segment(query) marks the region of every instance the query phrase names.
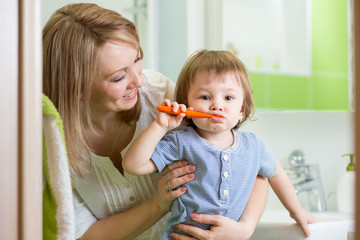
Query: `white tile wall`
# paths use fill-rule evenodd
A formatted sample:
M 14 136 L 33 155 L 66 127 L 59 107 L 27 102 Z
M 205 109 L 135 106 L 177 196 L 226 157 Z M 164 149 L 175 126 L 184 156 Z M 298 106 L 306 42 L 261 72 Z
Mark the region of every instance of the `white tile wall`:
M 255 121 L 247 121 L 241 130 L 253 132 L 269 144 L 275 156 L 279 161 L 283 168 L 289 168 L 288 157 L 293 150 L 299 149 L 304 152 L 307 163 L 312 164 L 316 163 L 319 164 L 323 182 L 324 189 L 328 199 L 328 208 L 331 210 L 336 210 L 336 189 L 340 178 L 345 172 L 347 164 L 347 159 L 341 157 L 342 153 L 354 153 L 354 114 L 350 112 L 335 112 L 291 111 L 281 112 L 261 111 L 257 111 L 254 116 Z M 276 202 L 274 194 L 270 193 L 269 202 Z M 303 196 L 299 196 L 302 202 Z

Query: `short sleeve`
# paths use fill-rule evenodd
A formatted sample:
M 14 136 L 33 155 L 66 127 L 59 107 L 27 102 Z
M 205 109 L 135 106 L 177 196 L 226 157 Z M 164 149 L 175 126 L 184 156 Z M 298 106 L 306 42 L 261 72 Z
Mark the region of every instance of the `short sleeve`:
M 269 178 L 272 177 L 276 170 L 277 166 L 276 160 L 270 148 L 266 143 L 259 139 L 260 151 L 260 164 L 259 175 Z
M 159 172 L 160 172 L 168 165 L 172 163 L 177 160 L 181 159 L 179 148 L 179 143 L 177 134 L 177 131 L 172 131 L 164 136 L 157 145 L 151 157 L 152 161 L 154 162 L 157 167 Z
M 78 194 L 77 194 L 76 190 L 73 190 L 73 201 L 75 216 L 75 239 L 78 239 L 84 235 L 86 231 L 90 228 L 90 226 L 96 222 L 97 220 L 95 217 Z

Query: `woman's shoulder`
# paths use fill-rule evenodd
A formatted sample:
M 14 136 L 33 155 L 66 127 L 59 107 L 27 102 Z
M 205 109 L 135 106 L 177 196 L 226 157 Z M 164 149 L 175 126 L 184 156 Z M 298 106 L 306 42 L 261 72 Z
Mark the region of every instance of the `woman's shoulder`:
M 142 73 L 143 73 L 146 78 L 147 82 L 155 83 L 160 82 L 167 81 L 171 81 L 170 79 L 161 73 L 157 71 L 149 69 L 143 69 Z
M 172 100 L 174 99 L 174 95 L 175 85 L 171 80 L 161 73 L 153 70 L 147 69 L 143 69 L 144 81 L 145 83 L 143 87 L 143 93 L 146 94 L 155 94 L 158 99 L 159 97 L 161 102 L 164 98 L 166 98 Z

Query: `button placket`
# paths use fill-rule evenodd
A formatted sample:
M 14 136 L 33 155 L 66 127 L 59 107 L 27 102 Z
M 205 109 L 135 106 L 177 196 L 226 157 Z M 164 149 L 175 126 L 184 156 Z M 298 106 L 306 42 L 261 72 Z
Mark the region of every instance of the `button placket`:
M 134 190 L 132 186 L 129 182 L 125 182 L 124 185 L 127 190 L 127 191 L 129 195 L 128 199 L 132 202 L 134 202 L 136 200 L 136 196 L 134 192 Z
M 221 171 L 221 177 L 220 196 L 220 202 L 223 203 L 223 204 L 228 202 L 229 200 L 229 192 L 231 171 L 230 156 L 228 153 L 222 152 L 220 157 L 221 159 L 222 164 Z

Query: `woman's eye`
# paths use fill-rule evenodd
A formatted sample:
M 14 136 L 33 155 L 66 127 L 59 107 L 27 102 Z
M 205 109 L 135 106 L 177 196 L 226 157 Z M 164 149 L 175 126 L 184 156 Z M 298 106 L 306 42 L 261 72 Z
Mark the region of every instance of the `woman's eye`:
M 124 79 L 126 75 L 121 75 L 123 76 L 119 76 L 116 78 L 111 80 L 111 82 L 118 82 Z
M 127 74 L 126 70 L 122 70 L 118 72 L 110 79 L 110 82 L 115 82 L 115 83 L 120 81 L 124 79 L 124 77 L 125 79 Z

